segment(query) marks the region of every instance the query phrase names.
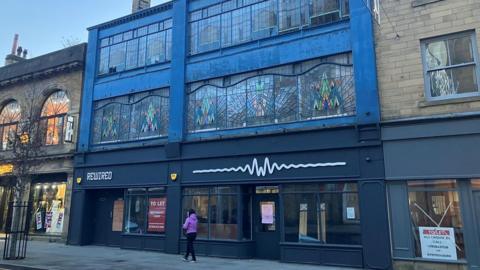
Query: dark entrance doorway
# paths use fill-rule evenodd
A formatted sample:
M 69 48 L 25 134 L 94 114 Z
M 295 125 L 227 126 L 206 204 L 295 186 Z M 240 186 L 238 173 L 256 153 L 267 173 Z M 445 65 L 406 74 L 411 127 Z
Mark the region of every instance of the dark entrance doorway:
M 254 199 L 254 238 L 256 242 L 256 258 L 275 260 L 280 258 L 280 249 L 279 245 L 280 239 L 279 208 L 278 197 L 278 186 L 263 186 L 261 187 L 256 187 L 256 193 Z
M 96 192 L 94 210 L 95 208 L 94 223 L 93 244 L 97 245 L 116 246 L 120 246 L 121 236 L 123 226 L 124 198 L 123 190 L 101 190 Z

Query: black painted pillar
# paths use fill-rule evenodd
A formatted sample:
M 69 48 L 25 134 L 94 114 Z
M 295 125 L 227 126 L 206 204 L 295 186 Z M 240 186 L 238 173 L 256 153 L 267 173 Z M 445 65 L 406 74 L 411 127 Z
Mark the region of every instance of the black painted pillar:
M 180 184 L 181 178 L 180 163 L 169 163 L 169 174 L 176 173 L 178 178 L 174 181 L 169 177 L 169 181 L 167 189 L 167 203 L 166 228 L 165 237 L 166 235 L 165 244 L 165 252 L 173 254 L 179 254 L 179 240 L 181 233 L 181 215 L 182 211 L 181 206 L 181 188 Z
M 391 269 L 392 265 L 391 260 L 387 207 L 385 188 L 385 184 L 383 180 L 359 181 L 360 209 L 361 217 L 362 239 L 364 262 L 365 269 Z
M 84 190 L 73 190 L 72 193 L 69 222 L 69 228 L 68 235 L 67 244 L 74 245 L 81 245 L 86 244 L 86 240 L 84 234 L 85 213 L 86 191 Z

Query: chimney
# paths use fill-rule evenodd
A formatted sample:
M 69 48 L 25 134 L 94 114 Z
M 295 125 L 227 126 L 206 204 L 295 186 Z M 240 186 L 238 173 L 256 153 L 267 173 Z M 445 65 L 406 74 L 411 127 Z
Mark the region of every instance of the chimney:
M 132 13 L 134 13 L 141 10 L 145 9 L 150 8 L 151 2 L 151 0 L 133 0 L 132 3 Z
M 15 34 L 13 42 L 12 47 L 11 53 L 6 56 L 5 61 L 5 66 L 8 65 L 16 63 L 20 61 L 23 61 L 26 56 L 26 51 L 23 58 L 22 57 L 22 52 L 24 52 L 20 45 L 19 47 L 18 45 L 19 35 L 17 34 Z
M 15 54 L 17 49 L 18 44 L 18 40 L 19 36 L 20 35 L 16 34 L 14 35 L 14 39 L 12 47 L 11 54 Z

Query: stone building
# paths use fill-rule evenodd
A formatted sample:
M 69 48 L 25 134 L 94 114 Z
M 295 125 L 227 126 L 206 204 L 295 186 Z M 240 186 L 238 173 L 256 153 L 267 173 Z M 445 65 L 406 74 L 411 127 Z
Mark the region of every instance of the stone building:
M 27 98 L 34 95 L 41 121 L 45 126 L 44 148 L 42 152 L 44 160 L 32 174 L 32 181 L 29 185 L 26 193 L 31 204 L 30 212 L 32 217 L 30 224 L 30 234 L 35 237 L 61 241 L 67 237 L 73 169 L 73 157 L 76 147 L 76 129 L 79 118 L 79 110 L 83 75 L 84 57 L 86 45 L 80 44 L 28 60 L 15 54 L 16 50 L 12 49 L 12 54 L 7 56 L 6 66 L 0 68 L 0 151 L 9 151 L 11 147 L 9 139 L 13 132 L 18 132 L 18 126 L 23 113 L 34 107 Z M 12 185 L 16 182 L 12 174 L 12 167 L 7 160 L 0 160 L 0 222 L 2 229 L 5 229 L 5 221 L 8 203 L 12 198 Z
M 480 173 L 477 158 L 480 147 L 480 94 L 479 90 L 480 73 L 479 60 L 480 2 L 476 0 L 384 0 L 380 23 L 376 28 L 376 48 L 378 79 L 382 121 L 382 139 L 384 147 L 385 172 L 388 190 L 392 253 L 396 269 L 480 269 L 480 184 L 479 179 Z

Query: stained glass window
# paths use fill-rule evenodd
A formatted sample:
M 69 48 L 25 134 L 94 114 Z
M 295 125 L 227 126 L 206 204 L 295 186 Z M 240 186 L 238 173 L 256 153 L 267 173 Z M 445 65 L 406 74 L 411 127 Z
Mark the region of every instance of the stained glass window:
M 235 75 L 199 83 L 193 83 L 189 86 L 188 103 L 188 128 L 189 132 L 235 128 L 291 122 L 354 115 L 356 110 L 353 71 L 350 54 L 321 59 L 317 59 L 301 63 L 282 66 L 267 70 L 262 70 L 252 73 Z
M 11 101 L 4 106 L 0 114 L 0 123 L 1 145 L 1 150 L 8 150 L 11 146 L 11 141 L 17 130 L 17 125 L 20 120 L 21 114 L 21 109 L 17 101 Z
M 63 142 L 63 134 L 65 122 L 65 117 L 69 110 L 70 102 L 69 98 L 67 96 L 65 91 L 56 91 L 48 97 L 44 104 L 42 108 L 41 115 L 45 128 L 45 145 L 55 145 L 59 144 Z
M 160 90 L 138 93 L 132 95 L 113 98 L 95 102 L 94 107 L 94 118 L 92 140 L 94 144 L 103 143 L 122 142 L 166 136 L 168 126 L 169 104 L 169 98 L 168 89 L 160 89 Z

